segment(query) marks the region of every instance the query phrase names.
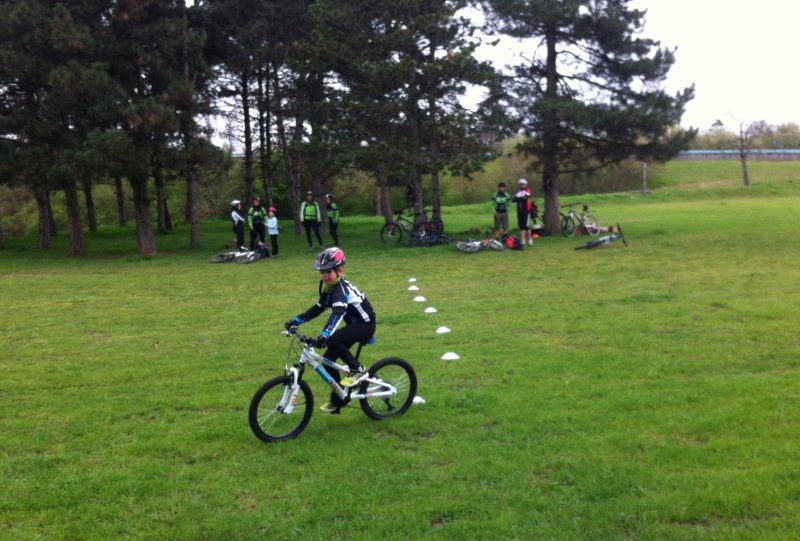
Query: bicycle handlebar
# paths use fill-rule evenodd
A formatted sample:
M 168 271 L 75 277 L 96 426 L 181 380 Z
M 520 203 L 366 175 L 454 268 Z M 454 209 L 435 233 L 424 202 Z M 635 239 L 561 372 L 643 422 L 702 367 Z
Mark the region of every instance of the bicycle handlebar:
M 289 330 L 283 331 L 283 334 L 289 337 L 294 336 L 301 342 L 305 344 L 310 345 L 313 347 L 319 347 L 316 341 L 316 337 L 307 336 L 301 333 L 297 327 L 293 327 Z

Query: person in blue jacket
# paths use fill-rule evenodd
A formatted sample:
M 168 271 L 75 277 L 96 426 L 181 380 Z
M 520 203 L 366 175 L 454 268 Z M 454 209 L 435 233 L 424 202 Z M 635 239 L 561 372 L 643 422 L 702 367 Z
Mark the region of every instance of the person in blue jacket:
M 330 361 L 342 360 L 350 368 L 350 376 L 340 381 L 339 371 L 326 366 L 326 371 L 344 387 L 355 386 L 365 369 L 355 358 L 350 349 L 355 343 L 368 341 L 374 336 L 376 329 L 376 315 L 367 297 L 353 284 L 346 279 L 344 267 L 346 260 L 344 252 L 338 246 L 324 249 L 317 257 L 313 267 L 320 271 L 320 296 L 316 303 L 307 310 L 285 323 L 287 330 L 316 318 L 327 309 L 331 308 L 331 313 L 317 339 L 318 346 L 327 348 L 323 356 Z M 343 404 L 340 398 L 332 391 L 330 401 L 319 409 L 329 413 L 338 413 Z M 341 323 L 346 324 L 340 328 Z

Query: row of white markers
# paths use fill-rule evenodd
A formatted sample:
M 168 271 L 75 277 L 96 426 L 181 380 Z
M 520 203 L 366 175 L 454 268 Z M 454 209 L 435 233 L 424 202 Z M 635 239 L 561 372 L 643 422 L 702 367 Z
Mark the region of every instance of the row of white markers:
M 447 352 L 440 358 L 443 360 L 457 360 L 460 358 L 458 354 L 454 352 Z M 412 285 L 407 289 L 410 291 L 418 292 L 420 288 L 416 285 L 417 279 L 413 277 L 408 279 Z M 451 329 L 445 326 L 439 326 L 436 331 L 437 334 L 443 334 L 451 332 Z M 427 299 L 421 295 L 417 295 L 413 300 L 416 302 L 426 302 Z M 437 309 L 429 305 L 424 311 L 426 313 L 436 313 Z

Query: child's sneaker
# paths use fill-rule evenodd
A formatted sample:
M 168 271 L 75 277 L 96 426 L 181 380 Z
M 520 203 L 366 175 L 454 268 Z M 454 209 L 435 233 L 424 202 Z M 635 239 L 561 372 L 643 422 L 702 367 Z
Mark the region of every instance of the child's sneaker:
M 534 242 L 533 243 L 533 239 L 527 239 L 529 240 L 527 242 L 528 246 L 533 246 Z
M 351 372 L 351 375 L 346 377 L 339 382 L 343 388 L 354 387 L 360 380 L 363 376 L 365 370 L 363 366 L 359 366 L 357 370 Z
M 326 403 L 320 407 L 320 410 L 327 413 L 338 413 L 339 411 L 339 406 L 336 405 L 332 402 L 328 402 Z

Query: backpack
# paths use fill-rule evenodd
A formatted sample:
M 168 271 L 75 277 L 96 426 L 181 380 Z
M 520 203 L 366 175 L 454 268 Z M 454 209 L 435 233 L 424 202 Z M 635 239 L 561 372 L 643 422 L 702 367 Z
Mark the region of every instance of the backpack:
M 512 236 L 508 234 L 503 234 L 502 240 L 505 246 L 512 250 L 522 250 L 523 248 L 522 242 L 519 238 Z

